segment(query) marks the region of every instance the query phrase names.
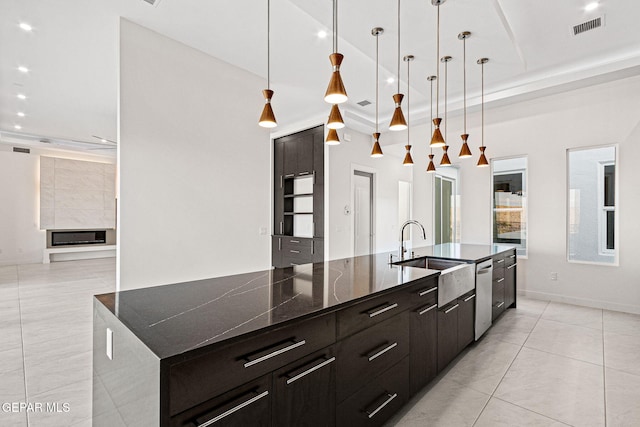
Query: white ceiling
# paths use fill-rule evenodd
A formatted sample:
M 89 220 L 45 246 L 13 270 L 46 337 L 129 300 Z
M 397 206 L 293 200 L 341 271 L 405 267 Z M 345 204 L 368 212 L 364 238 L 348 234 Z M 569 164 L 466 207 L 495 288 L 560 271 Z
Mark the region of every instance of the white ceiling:
M 18 133 L 64 141 L 84 141 L 76 145 L 99 152 L 103 148 L 96 136 L 116 141 L 118 25 L 121 16 L 266 78 L 266 0 L 162 0 L 154 7 L 141 0 L 0 0 L 0 131 L 5 141 L 21 140 Z M 640 73 L 640 32 L 635 30 L 640 13 L 638 0 L 600 0 L 600 8 L 588 13 L 583 8 L 592 0 L 448 0 L 441 8 L 441 54 L 454 56 L 449 66 L 449 111 L 460 109 L 462 93 L 462 43 L 456 35 L 465 30 L 473 32 L 467 43 L 468 97 L 472 107 L 478 103 L 480 88 L 480 68 L 475 61 L 481 57 L 491 58 L 485 69 L 485 91 L 489 102 L 506 102 Z M 329 108 L 322 100 L 330 74 L 331 35 L 322 41 L 317 36 L 318 30 L 330 30 L 332 0 L 271 0 L 271 80 L 275 95 L 272 103 L 281 126 L 328 113 Z M 342 111 L 349 125 L 370 133 L 374 115 L 374 104 L 361 108 L 356 102 L 375 99 L 375 40 L 370 30 L 377 25 L 386 29 L 380 40 L 381 63 L 380 104 L 381 129 L 385 129 L 394 106 L 391 97 L 398 88 L 385 80 L 397 74 L 397 2 L 393 0 L 342 0 L 339 4 L 339 51 L 346 56 L 341 70 L 350 99 Z M 436 9 L 429 0 L 401 0 L 401 55 L 412 54 L 417 58 L 411 64 L 411 123 L 427 121 L 430 88 L 425 77 L 436 73 Z M 572 26 L 605 14 L 605 27 L 573 37 Z M 406 63 L 401 62 L 401 91 L 406 94 Z M 34 26 L 30 34 L 18 27 L 21 21 Z M 262 97 L 256 93 L 256 115 L 261 110 Z M 31 70 L 24 75 L 16 67 L 25 65 Z M 23 101 L 15 97 L 20 91 L 28 97 Z M 23 118 L 16 115 L 19 110 L 27 114 Z M 104 153 L 114 152 L 109 144 Z

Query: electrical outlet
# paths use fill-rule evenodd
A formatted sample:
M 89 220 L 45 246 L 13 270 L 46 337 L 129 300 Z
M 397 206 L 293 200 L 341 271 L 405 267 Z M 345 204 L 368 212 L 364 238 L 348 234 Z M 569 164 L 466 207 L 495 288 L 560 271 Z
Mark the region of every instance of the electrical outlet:
M 555 281 L 559 280 L 558 279 L 558 273 L 556 272 L 551 272 L 550 275 L 550 280 Z
M 106 353 L 107 357 L 111 360 L 113 359 L 113 332 L 110 328 L 106 328 Z

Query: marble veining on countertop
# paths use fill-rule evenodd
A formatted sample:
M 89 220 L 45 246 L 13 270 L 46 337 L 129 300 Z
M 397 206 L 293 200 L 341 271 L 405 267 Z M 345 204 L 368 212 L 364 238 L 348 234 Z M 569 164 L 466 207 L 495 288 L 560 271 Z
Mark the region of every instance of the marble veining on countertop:
M 376 254 L 312 264 L 307 264 L 285 268 L 118 292 L 95 297 L 113 313 L 160 358 L 165 358 L 314 313 L 394 287 L 439 274 L 436 270 L 390 265 L 388 254 Z

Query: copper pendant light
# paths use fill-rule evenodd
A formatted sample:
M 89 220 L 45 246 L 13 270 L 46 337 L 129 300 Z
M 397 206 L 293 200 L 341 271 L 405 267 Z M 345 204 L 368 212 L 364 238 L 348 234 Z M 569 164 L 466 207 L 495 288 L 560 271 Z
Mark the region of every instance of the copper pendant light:
M 409 166 L 413 165 L 413 160 L 411 155 L 410 134 L 410 77 L 410 62 L 415 59 L 413 55 L 406 55 L 403 59 L 407 64 L 407 145 L 405 145 L 406 152 L 405 157 L 403 163 L 404 166 Z
M 430 134 L 434 133 L 433 132 L 433 81 L 438 78 L 435 76 L 430 76 L 426 79 L 430 82 L 430 117 L 431 129 Z M 426 172 L 429 173 L 433 173 L 437 170 L 433 161 L 434 155 L 432 151 L 433 150 L 430 146 L 429 163 Z
M 445 138 L 448 138 L 447 132 L 448 122 L 447 114 L 448 102 L 448 63 L 452 60 L 452 56 L 445 56 L 440 59 L 444 64 L 445 69 L 444 96 L 444 101 L 445 131 Z M 448 150 L 449 146 L 445 144 L 442 148 L 443 148 L 443 156 L 440 162 L 441 167 L 451 166 L 451 162 L 448 155 Z
M 271 104 L 271 100 L 274 93 L 270 88 L 270 0 L 267 0 L 267 89 L 262 91 L 265 99 L 265 104 L 259 120 L 259 126 L 267 128 L 273 128 L 277 126 L 277 124 Z
M 438 78 L 436 89 L 436 117 L 432 120 L 435 127 L 431 140 L 430 145 L 432 148 L 442 147 L 446 144 L 441 132 L 440 127 L 442 120 L 439 116 L 439 80 Z M 437 77 L 439 77 L 439 71 L 440 67 L 438 62 L 440 59 L 440 5 L 444 3 L 447 0 L 432 0 L 432 5 L 437 6 L 437 51 L 436 53 Z
M 489 163 L 485 155 L 484 134 L 484 64 L 490 60 L 487 58 L 481 58 L 476 62 L 481 66 L 482 70 L 481 97 L 481 141 L 482 145 L 479 148 L 481 152 L 477 166 L 480 167 L 485 167 L 489 165 Z
M 340 141 L 336 130 L 334 129 L 329 129 L 326 140 L 325 141 L 327 145 L 339 145 Z
M 467 114 L 466 91 L 466 41 L 472 34 L 468 31 L 463 31 L 458 35 L 458 39 L 463 40 L 463 96 L 464 124 L 464 132 L 461 136 L 463 143 L 459 154 L 459 158 L 466 158 L 473 157 L 469 147 L 467 142 L 470 135 L 467 132 Z
M 328 120 L 327 127 L 330 129 L 340 129 L 346 126 L 345 125 L 341 114 L 337 104 L 333 104 L 331 109 Z
M 397 93 L 392 96 L 395 104 L 395 109 L 389 126 L 389 130 L 396 131 L 407 129 L 407 123 L 401 108 L 401 105 L 404 95 L 400 93 L 400 37 L 401 33 L 400 28 L 400 0 L 398 0 L 397 20 L 398 30 L 398 35 L 397 39 L 398 43 L 397 62 Z
M 371 34 L 376 38 L 376 65 L 375 82 L 376 86 L 375 91 L 376 95 L 375 102 L 375 132 L 373 133 L 374 143 L 371 153 L 371 157 L 377 158 L 383 156 L 383 152 L 379 143 L 380 134 L 378 131 L 379 119 L 378 121 L 379 107 L 379 36 L 383 34 L 384 29 L 380 27 L 376 27 L 371 30 Z
M 332 75 L 324 97 L 325 102 L 332 104 L 338 104 L 346 102 L 348 98 L 340 73 L 340 67 L 344 57 L 342 54 L 338 53 L 338 7 L 337 0 L 333 0 L 333 53 L 329 56 L 333 69 Z

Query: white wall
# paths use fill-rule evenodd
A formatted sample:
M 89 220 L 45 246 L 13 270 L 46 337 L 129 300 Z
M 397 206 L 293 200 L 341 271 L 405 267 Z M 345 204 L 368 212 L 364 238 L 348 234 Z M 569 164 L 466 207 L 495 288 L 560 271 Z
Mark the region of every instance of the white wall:
M 123 19 L 120 34 L 119 150 L 118 274 L 120 290 L 265 269 L 270 268 L 270 148 L 268 131 L 256 126 L 263 101 L 261 93 L 266 81 L 254 75 Z M 258 233 L 264 227 L 265 235 Z
M 488 158 L 508 157 L 518 155 L 528 155 L 529 211 L 529 259 L 519 261 L 518 281 L 519 289 L 530 296 L 585 305 L 640 313 L 640 229 L 637 218 L 640 207 L 640 195 L 637 186 L 640 181 L 640 169 L 636 166 L 640 155 L 640 76 L 496 108 L 487 105 L 485 112 L 485 140 Z M 619 267 L 569 263 L 566 259 L 566 152 L 568 148 L 619 143 Z M 480 139 L 479 114 L 475 112 L 469 115 L 470 146 L 474 154 L 474 160 L 457 160 L 461 165 L 462 243 L 489 243 L 491 232 L 491 207 L 490 168 L 476 168 Z M 460 146 L 459 138 L 449 138 L 453 162 Z M 418 191 L 418 183 L 424 181 L 420 167 L 414 167 L 414 188 Z M 414 210 L 422 210 L 415 215 L 428 217 L 429 206 L 416 204 Z M 550 281 L 550 272 L 558 272 L 558 281 Z M 450 128 L 450 136 L 461 133 Z
M 329 188 L 328 218 L 329 222 L 329 234 L 327 260 L 353 256 L 354 239 L 353 230 L 353 210 L 352 177 L 354 169 L 374 173 L 375 213 L 375 252 L 398 250 L 398 219 L 399 181 L 412 181 L 411 167 L 402 166 L 402 158 L 387 153 L 381 158 L 371 158 L 372 137 L 351 129 L 346 128 L 338 132 L 342 144 L 328 148 L 329 173 L 324 177 Z M 349 206 L 351 213 L 345 216 L 344 207 Z M 351 141 L 345 141 L 344 133 L 351 136 Z
M 12 151 L 13 144 L 2 142 L 0 146 L 0 265 L 7 265 L 37 263 L 42 262 L 43 252 L 46 246 L 46 232 L 39 227 L 40 219 L 40 155 L 70 159 L 87 160 L 108 163 L 112 163 L 114 159 L 77 153 L 32 149 L 30 154 L 16 153 Z

